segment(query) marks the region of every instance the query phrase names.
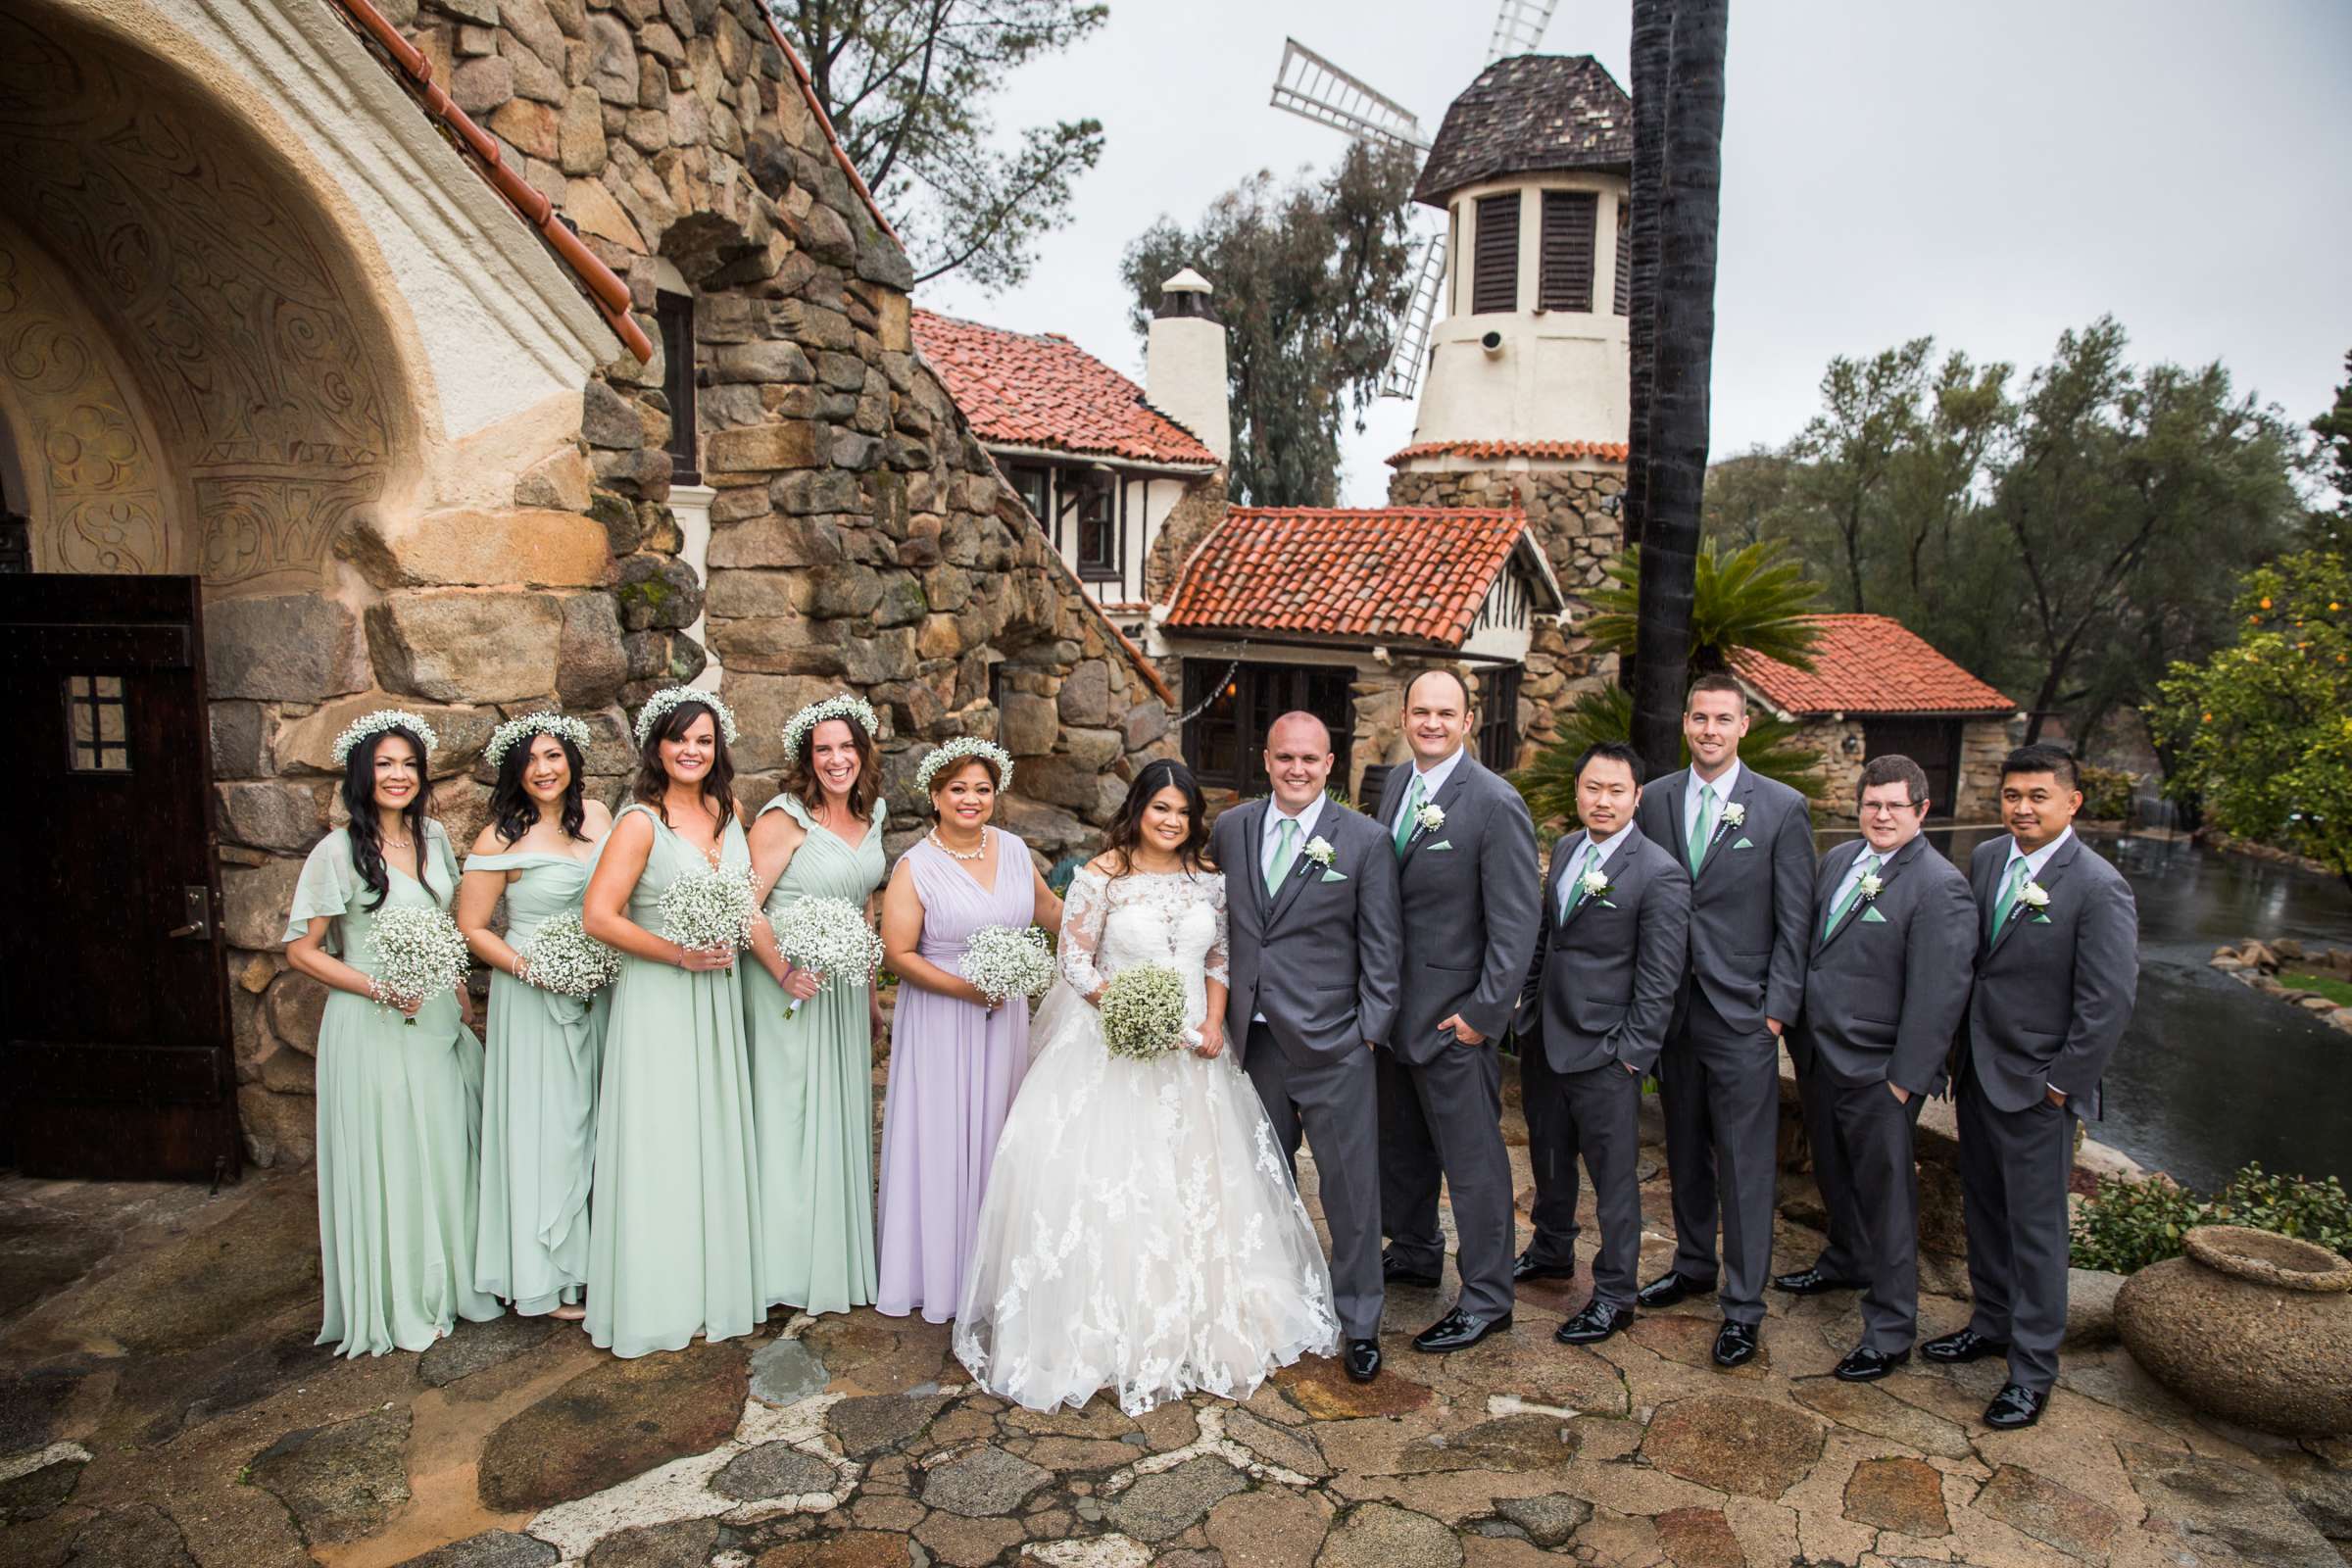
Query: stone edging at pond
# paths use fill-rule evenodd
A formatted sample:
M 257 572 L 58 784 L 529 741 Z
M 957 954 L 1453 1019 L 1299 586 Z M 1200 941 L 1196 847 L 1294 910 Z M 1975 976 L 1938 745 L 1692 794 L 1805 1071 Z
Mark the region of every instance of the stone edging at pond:
M 2313 950 L 2290 938 L 2266 943 L 2252 938 L 2235 947 L 2225 945 L 2217 950 L 2209 964 L 2251 988 L 2302 1008 L 2340 1031 L 2352 1033 L 2352 1008 L 2316 992 L 2291 986 L 2278 978 L 2281 970 L 2311 974 L 2352 985 L 2352 953 L 2342 949 Z

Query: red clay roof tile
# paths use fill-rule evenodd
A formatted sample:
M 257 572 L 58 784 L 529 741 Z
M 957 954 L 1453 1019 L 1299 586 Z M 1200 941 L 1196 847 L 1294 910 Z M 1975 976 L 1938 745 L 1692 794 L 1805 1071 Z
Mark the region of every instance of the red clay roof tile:
M 913 338 L 982 441 L 1153 463 L 1211 466 L 1219 460 L 1197 436 L 1148 404 L 1141 388 L 1059 334 L 1028 335 L 918 310 L 912 313 Z
M 2007 714 L 2017 708 L 2010 698 L 1940 654 L 1926 640 L 1889 616 L 1861 613 L 1831 613 L 1812 617 L 1822 633 L 1813 652 L 1817 666 L 1811 673 L 1751 652 L 1733 655 L 1734 671 L 1779 709 L 1793 713 L 1858 712 L 1863 713 Z
M 1453 456 L 1482 460 L 1519 457 L 1559 461 L 1591 458 L 1613 463 L 1626 463 L 1629 451 L 1627 443 L 1579 440 L 1551 441 L 1499 440 L 1495 441 L 1458 440 L 1421 443 L 1408 446 L 1386 459 L 1388 465 L 1396 467 L 1422 457 Z

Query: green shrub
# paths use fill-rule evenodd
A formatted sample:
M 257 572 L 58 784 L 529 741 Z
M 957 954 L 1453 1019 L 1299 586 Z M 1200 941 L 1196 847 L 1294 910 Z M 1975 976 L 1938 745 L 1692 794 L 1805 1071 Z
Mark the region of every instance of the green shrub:
M 2078 763 L 2079 784 L 2085 799 L 2081 813 L 2095 820 L 2127 821 L 2132 816 L 2136 776 L 2125 770 L 2086 763 Z
M 2077 1214 L 2072 1231 L 2072 1262 L 2078 1267 L 2127 1273 L 2181 1253 L 2184 1232 L 2201 1224 L 2234 1224 L 2303 1239 L 2352 1256 L 2352 1198 L 2336 1177 L 2315 1182 L 2301 1177 L 2273 1175 L 2251 1162 L 2209 1200 L 2161 1176 L 2138 1181 L 2105 1177 Z

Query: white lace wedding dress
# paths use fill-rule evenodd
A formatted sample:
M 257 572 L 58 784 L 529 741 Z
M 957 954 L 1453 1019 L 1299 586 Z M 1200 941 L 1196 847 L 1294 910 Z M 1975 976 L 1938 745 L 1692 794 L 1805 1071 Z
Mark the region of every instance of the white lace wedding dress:
M 1244 1400 L 1274 1367 L 1336 1350 L 1337 1324 L 1326 1261 L 1255 1092 L 1229 1051 L 1211 1059 L 1183 1049 L 1152 1062 L 1107 1054 L 1096 1007 L 1085 998 L 1121 969 L 1150 962 L 1173 967 L 1186 980 L 1189 1023 L 1203 1019 L 1206 978 L 1226 979 L 1224 885 L 1216 874 L 1132 874 L 1112 880 L 1090 868 L 1079 870 L 1068 895 L 1058 947 L 1061 974 L 1032 1026 L 1038 1049 L 995 1152 L 953 1343 L 957 1355 L 985 1389 L 1033 1409 L 1076 1408 L 1106 1387 L 1131 1416 L 1198 1390 Z

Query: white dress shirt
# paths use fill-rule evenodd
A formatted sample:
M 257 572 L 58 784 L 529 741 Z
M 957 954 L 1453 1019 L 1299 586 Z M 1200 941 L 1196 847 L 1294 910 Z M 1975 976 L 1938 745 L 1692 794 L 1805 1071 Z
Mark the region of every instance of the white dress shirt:
M 1272 873 L 1281 845 L 1280 822 L 1286 819 L 1298 821 L 1298 827 L 1294 843 L 1293 871 L 1303 855 L 1326 798 L 1319 794 L 1295 815 L 1283 810 L 1278 801 L 1270 797 L 1262 834 L 1260 872 L 1261 882 Z M 1265 1023 L 1263 1012 L 1253 1013 L 1252 1022 Z
M 2050 858 L 2073 837 L 2071 825 L 2055 839 L 2031 855 L 2023 853 L 2012 834 L 2010 853 L 1994 885 L 1994 896 L 1997 900 L 2001 888 L 2005 885 L 2017 861 L 2022 858 L 2027 865 L 2026 880 L 2036 880 Z
M 1833 912 L 1840 908 L 1847 895 L 1858 883 L 1864 872 L 1865 865 L 1872 865 L 1874 869 L 1883 870 L 1887 861 L 1900 853 L 1901 847 L 1883 855 L 1865 841 L 1863 847 L 1838 884 L 1828 907 Z
M 1587 832 L 1587 844 L 1577 847 L 1571 858 L 1569 875 L 1562 880 L 1558 916 L 1564 921 L 1575 903 L 1577 887 L 1584 873 L 1596 869 L 1605 869 L 1606 862 L 1632 826 L 1630 820 L 1626 827 L 1605 839 L 1593 840 Z M 1589 850 L 1592 856 L 1589 861 L 1586 857 Z
M 1682 819 L 1685 843 L 1670 847 L 1678 858 L 1688 860 L 1689 837 L 1700 819 L 1700 796 L 1702 790 L 1712 789 L 1714 797 L 1714 822 L 1720 826 L 1723 810 L 1739 781 L 1741 765 L 1736 757 L 1729 767 L 1714 781 L 1702 781 L 1694 766 L 1688 774 Z
M 1466 748 L 1458 746 L 1453 753 L 1435 764 L 1424 768 L 1416 758 L 1414 767 L 1421 784 L 1421 800 L 1423 804 L 1433 801 L 1444 787 L 1466 754 Z M 1407 793 L 1411 788 L 1410 778 L 1402 782 Z

